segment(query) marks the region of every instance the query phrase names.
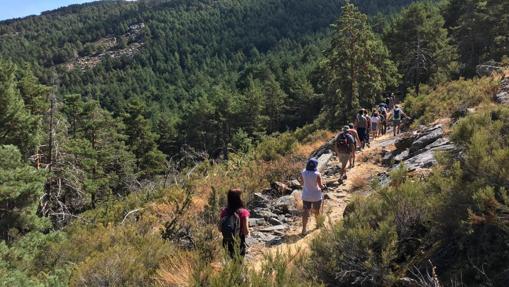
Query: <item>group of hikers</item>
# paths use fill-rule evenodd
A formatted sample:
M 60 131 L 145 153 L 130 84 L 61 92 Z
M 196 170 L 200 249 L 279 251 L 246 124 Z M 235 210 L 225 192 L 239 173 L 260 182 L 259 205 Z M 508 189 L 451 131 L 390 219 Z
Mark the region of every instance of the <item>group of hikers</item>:
M 341 168 L 339 181 L 347 180 L 347 164 L 351 168 L 355 167 L 356 153 L 366 147 L 370 147 L 370 140 L 384 134 L 388 131 L 390 122 L 395 136 L 400 133 L 400 129 L 403 118 L 409 118 L 398 105 L 388 102 L 381 104 L 370 112 L 365 109 L 360 109 L 355 117 L 353 122 L 344 126 L 334 139 L 332 148 L 340 163 Z M 242 191 L 238 189 L 231 189 L 227 195 L 227 205 L 221 212 L 220 216 L 219 229 L 223 235 L 223 245 L 232 258 L 240 255 L 241 259 L 246 253 L 246 238 L 249 234 L 249 213 L 242 200 Z M 305 168 L 301 173 L 303 213 L 302 236 L 308 233 L 307 227 L 309 218 L 312 212 L 317 219 L 321 212 L 324 198 L 322 193 L 326 188 L 318 168 L 318 162 L 317 158 L 310 158 L 307 163 Z

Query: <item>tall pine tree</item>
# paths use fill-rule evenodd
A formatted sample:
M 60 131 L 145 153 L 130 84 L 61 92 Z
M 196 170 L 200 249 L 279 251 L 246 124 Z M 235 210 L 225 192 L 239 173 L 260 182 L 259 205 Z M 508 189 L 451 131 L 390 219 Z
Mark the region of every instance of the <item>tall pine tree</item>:
M 332 124 L 332 128 L 336 128 L 352 117 L 361 106 L 366 107 L 372 106 L 385 89 L 396 84 L 397 74 L 395 65 L 389 58 L 389 52 L 381 40 L 374 33 L 369 25 L 367 16 L 359 11 L 353 4 L 348 3 L 343 6 L 341 17 L 334 26 L 334 33 L 330 47 L 326 52 L 326 58 L 322 65 L 324 73 L 322 80 L 322 87 L 325 92 L 325 109 L 329 124 Z

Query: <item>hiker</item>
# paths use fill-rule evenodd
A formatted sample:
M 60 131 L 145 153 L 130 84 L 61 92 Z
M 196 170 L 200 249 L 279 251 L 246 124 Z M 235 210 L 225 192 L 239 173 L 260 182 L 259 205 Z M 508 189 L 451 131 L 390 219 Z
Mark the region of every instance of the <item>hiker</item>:
M 362 108 L 358 113 L 355 120 L 355 125 L 358 135 L 360 139 L 360 145 L 361 149 L 364 149 L 366 143 L 367 135 L 366 137 L 368 123 L 366 118 L 364 115 L 364 111 Z
M 366 109 L 362 109 L 364 110 L 364 115 L 367 121 L 366 138 L 366 144 L 369 148 L 370 146 L 370 132 L 372 127 L 371 118 L 368 113 Z
M 359 148 L 361 143 L 361 141 L 357 132 L 354 128 L 354 124 L 352 123 L 349 124 L 349 129 L 348 131 L 352 136 L 354 140 L 354 147 L 352 150 L 352 154 L 350 160 L 350 168 L 351 168 L 355 167 L 356 153 L 357 148 Z
M 400 133 L 400 129 L 402 118 L 403 117 L 409 119 L 409 118 L 403 111 L 400 107 L 399 105 L 395 105 L 395 107 L 391 115 L 393 128 L 393 132 L 394 136 L 395 136 Z
M 220 216 L 221 220 L 220 219 L 219 229 L 223 236 L 223 245 L 227 250 L 230 257 L 234 259 L 236 255 L 245 256 L 246 252 L 246 238 L 249 234 L 249 228 L 248 219 L 250 215 L 249 211 L 246 209 L 241 197 L 242 193 L 241 189 L 232 189 L 228 191 L 227 198 L 227 204 L 226 208 L 222 209 Z M 235 250 L 238 245 L 239 250 Z
M 304 236 L 307 232 L 307 225 L 310 214 L 310 210 L 312 209 L 316 219 L 320 215 L 320 211 L 323 199 L 323 195 L 322 190 L 326 187 L 322 184 L 322 180 L 320 172 L 318 170 L 318 159 L 312 158 L 307 161 L 306 167 L 301 173 L 301 178 L 303 183 L 303 187 L 302 198 L 304 211 L 303 216 L 303 220 L 302 233 Z
M 373 135 L 373 139 L 374 139 L 379 136 L 378 135 L 380 124 L 381 120 L 379 115 L 376 111 L 372 114 L 371 119 L 371 131 Z
M 387 131 L 387 112 L 386 105 L 384 104 L 380 104 L 379 106 L 379 110 L 378 110 L 380 118 L 380 128 L 379 126 L 380 133 L 381 135 L 385 135 Z
M 348 131 L 350 129 L 349 126 L 344 126 L 341 133 L 337 135 L 335 140 L 334 149 L 339 161 L 340 161 L 341 165 L 340 179 L 343 180 L 347 179 L 346 172 L 346 167 L 351 158 L 352 152 L 355 148 L 355 143 L 354 139 Z

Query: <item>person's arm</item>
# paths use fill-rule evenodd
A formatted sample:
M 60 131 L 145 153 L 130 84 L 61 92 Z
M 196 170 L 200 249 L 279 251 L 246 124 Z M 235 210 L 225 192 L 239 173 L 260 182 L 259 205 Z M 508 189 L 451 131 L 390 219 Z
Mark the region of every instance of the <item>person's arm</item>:
M 249 234 L 249 221 L 247 216 L 245 217 L 241 217 L 241 226 L 243 226 L 242 230 L 241 231 L 243 235 L 248 236 Z
M 324 189 L 324 185 L 322 184 L 322 180 L 321 175 L 318 175 L 317 178 L 317 183 L 320 188 L 320 189 Z
M 358 133 L 355 133 L 356 141 L 356 147 L 360 147 L 361 143 L 361 141 L 359 137 Z

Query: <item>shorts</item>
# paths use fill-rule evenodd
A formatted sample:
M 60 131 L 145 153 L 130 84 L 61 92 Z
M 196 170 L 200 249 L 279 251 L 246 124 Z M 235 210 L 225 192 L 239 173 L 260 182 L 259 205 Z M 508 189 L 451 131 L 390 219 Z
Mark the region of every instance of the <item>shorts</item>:
M 367 139 L 367 135 L 366 128 L 364 128 L 358 127 L 357 130 L 359 138 L 361 141 L 365 141 Z
M 400 124 L 401 122 L 401 120 L 393 120 L 392 122 L 393 126 L 396 126 Z
M 320 209 L 322 204 L 322 200 L 316 202 L 304 201 L 303 202 L 303 208 L 306 210 L 313 209 L 318 210 Z
M 378 128 L 378 123 L 372 123 L 372 131 L 376 131 Z
M 343 165 L 345 166 L 347 164 L 351 157 L 352 153 L 351 152 L 349 153 L 340 153 L 337 155 L 339 160 L 342 164 Z

